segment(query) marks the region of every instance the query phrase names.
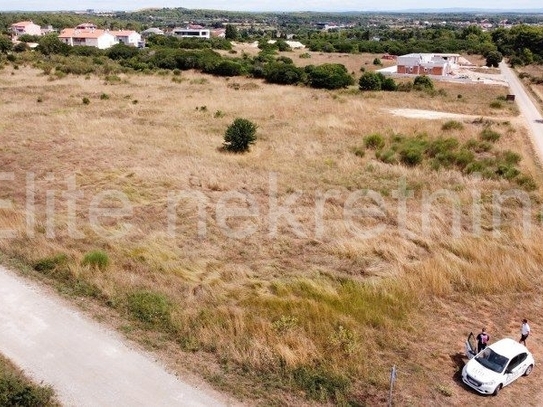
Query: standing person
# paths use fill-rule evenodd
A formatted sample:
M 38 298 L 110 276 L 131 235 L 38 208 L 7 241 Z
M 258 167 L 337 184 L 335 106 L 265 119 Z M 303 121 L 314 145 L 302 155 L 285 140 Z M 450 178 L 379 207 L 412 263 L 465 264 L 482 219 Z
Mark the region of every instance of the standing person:
M 521 333 L 521 337 L 519 341 L 519 343 L 523 343 L 525 347 L 526 345 L 526 340 L 528 337 L 530 333 L 530 327 L 526 318 L 522 320 Z
M 490 336 L 486 333 L 486 329 L 484 328 L 483 327 L 481 333 L 478 334 L 476 338 L 477 340 L 477 353 L 478 353 L 485 349 L 490 339 Z

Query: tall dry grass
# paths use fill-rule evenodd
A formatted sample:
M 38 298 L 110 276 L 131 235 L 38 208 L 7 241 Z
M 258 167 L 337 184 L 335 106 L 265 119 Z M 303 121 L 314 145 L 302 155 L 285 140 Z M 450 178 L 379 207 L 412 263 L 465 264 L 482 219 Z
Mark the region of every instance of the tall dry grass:
M 395 362 L 410 372 L 411 387 L 403 387 L 404 397 L 424 404 L 429 396 L 440 402 L 442 393 L 431 384 L 433 375 L 416 367 L 426 365 L 446 382 L 447 373 L 433 363 L 432 354 L 417 351 L 431 321 L 443 322 L 441 315 L 432 315 L 431 304 L 452 301 L 470 303 L 478 298 L 540 292 L 540 191 L 525 192 L 530 201 L 531 236 L 522 236 L 522 206 L 516 199 L 507 200 L 502 207 L 499 231 L 493 221 L 492 193 L 518 188 L 509 181 L 478 179 L 453 170 L 432 171 L 426 166 L 412 168 L 381 163 L 370 150 L 361 158 L 352 152 L 370 133 L 456 137 L 462 142 L 478 137 L 483 126 L 466 119 L 462 130 L 442 131 L 444 120 L 426 121 L 391 116 L 390 107 L 415 107 L 496 118 L 493 127 L 503 135 L 493 148 L 514 150 L 522 154 L 521 170 L 540 180 L 540 174 L 532 159 L 525 132 L 506 109 L 498 115 L 488 104 L 502 93 L 502 88 L 438 84 L 447 94 L 328 92 L 299 87 L 274 86 L 246 78 L 221 79 L 185 71 L 177 83 L 169 76 L 126 76 L 116 85 L 97 77 L 68 77 L 53 81 L 29 68 L 0 70 L 0 107 L 2 172 L 13 174 L 13 180 L 1 181 L 1 198 L 11 200 L 14 208 L 1 210 L 1 229 L 15 229 L 18 237 L 0 240 L 1 252 L 30 266 L 45 258 L 64 253 L 68 264 L 53 266 L 47 275 L 75 295 L 85 295 L 113 307 L 136 325 L 130 310 L 146 313 L 154 304 L 129 303 L 129 293 L 156 293 L 168 300 L 156 309 L 166 316 L 146 329 L 162 331 L 179 347 L 176 355 L 213 371 L 212 377 L 242 377 L 250 388 L 269 389 L 263 400 L 297 400 L 300 394 L 320 401 L 381 403 L 387 384 L 388 369 Z M 257 143 L 247 155 L 233 155 L 220 152 L 224 130 L 237 117 L 244 117 L 259 125 Z M 102 216 L 99 229 L 89 221 L 95 198 L 110 189 L 122 193 L 133 209 L 123 218 Z M 193 198 L 180 198 L 175 210 L 175 236 L 168 233 L 169 198 L 183 191 L 205 198 L 205 236 L 199 235 L 199 206 Z M 240 196 L 251 196 L 258 207 L 258 217 L 222 219 L 216 205 L 223 201 L 229 209 L 248 206 Z M 274 223 L 269 194 L 275 190 L 279 206 L 291 199 L 296 228 L 284 216 Z M 83 265 L 82 259 L 94 249 L 107 253 L 110 261 L 105 271 Z M 345 222 L 345 207 L 355 196 L 354 207 L 373 210 L 377 217 L 355 217 L 351 223 Z M 98 207 L 119 209 L 125 205 L 118 197 L 103 195 Z M 453 200 L 459 204 L 460 236 L 453 235 Z M 28 218 L 29 185 L 34 185 L 35 221 Z M 395 192 L 403 185 L 414 194 L 401 206 Z M 231 231 L 255 230 L 250 237 L 234 238 L 225 234 L 225 226 Z M 474 231 L 473 201 L 480 203 L 480 230 Z M 366 189 L 381 195 L 381 206 L 359 194 Z M 463 326 L 446 326 L 451 337 L 463 337 Z M 69 195 L 71 178 L 76 181 L 75 209 Z M 54 218 L 46 215 L 54 196 Z M 450 198 L 437 196 L 443 188 L 451 192 Z M 471 317 L 460 307 L 456 311 L 467 320 Z M 436 193 L 426 207 L 422 198 Z M 372 236 L 359 234 L 384 227 Z M 236 192 L 230 200 L 222 201 L 228 192 Z

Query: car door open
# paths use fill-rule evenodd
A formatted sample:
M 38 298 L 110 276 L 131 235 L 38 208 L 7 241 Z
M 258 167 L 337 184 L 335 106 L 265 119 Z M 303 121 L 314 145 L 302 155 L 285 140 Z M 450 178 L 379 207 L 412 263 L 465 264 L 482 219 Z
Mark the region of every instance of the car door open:
M 476 343 L 475 338 L 472 332 L 471 331 L 465 342 L 465 352 L 468 359 L 472 359 L 477 353 L 476 349 Z

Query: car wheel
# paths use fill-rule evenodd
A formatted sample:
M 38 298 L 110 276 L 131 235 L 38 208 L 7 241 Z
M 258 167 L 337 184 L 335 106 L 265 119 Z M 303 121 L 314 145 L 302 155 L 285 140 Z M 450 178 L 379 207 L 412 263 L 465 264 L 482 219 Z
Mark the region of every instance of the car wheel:
M 529 365 L 526 369 L 523 375 L 526 376 L 530 375 L 531 371 L 532 373 L 533 365 Z
M 502 388 L 502 384 L 499 384 L 495 389 L 493 393 L 493 396 L 497 396 L 500 391 Z

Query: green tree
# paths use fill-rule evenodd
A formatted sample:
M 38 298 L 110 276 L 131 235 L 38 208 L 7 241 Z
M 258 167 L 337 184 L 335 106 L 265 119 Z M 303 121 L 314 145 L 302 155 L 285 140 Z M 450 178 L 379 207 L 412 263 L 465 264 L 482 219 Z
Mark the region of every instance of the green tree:
M 498 67 L 503 57 L 502 53 L 498 51 L 492 51 L 487 54 L 486 59 L 486 66 L 491 67 Z
M 311 87 L 329 89 L 337 89 L 344 88 L 350 85 L 354 84 L 354 80 L 347 70 L 345 66 L 341 64 L 326 63 L 318 66 L 313 67 L 307 71 L 308 75 L 308 80 Z
M 67 55 L 70 53 L 71 47 L 60 40 L 56 34 L 48 34 L 40 38 L 39 44 L 37 49 L 44 55 L 57 54 Z
M 432 81 L 428 76 L 424 75 L 420 76 L 417 76 L 414 80 L 414 88 L 418 90 L 432 90 L 434 89 L 434 85 Z
M 382 86 L 381 79 L 378 73 L 368 71 L 363 74 L 359 80 L 359 89 L 365 91 L 376 91 L 381 90 Z
M 250 145 L 256 143 L 256 135 L 257 125 L 246 119 L 240 118 L 236 118 L 232 124 L 227 129 L 224 136 L 224 141 L 223 145 L 226 150 L 239 153 L 249 151 Z
M 115 45 L 107 50 L 106 54 L 109 58 L 114 60 L 129 59 L 135 56 L 140 52 L 138 48 L 121 43 Z
M 225 34 L 225 38 L 229 40 L 237 40 L 238 36 L 239 36 L 237 28 L 233 25 L 231 24 L 227 24 L 226 27 Z
M 12 50 L 13 45 L 11 41 L 8 37 L 4 35 L 0 35 L 0 53 L 7 53 Z

